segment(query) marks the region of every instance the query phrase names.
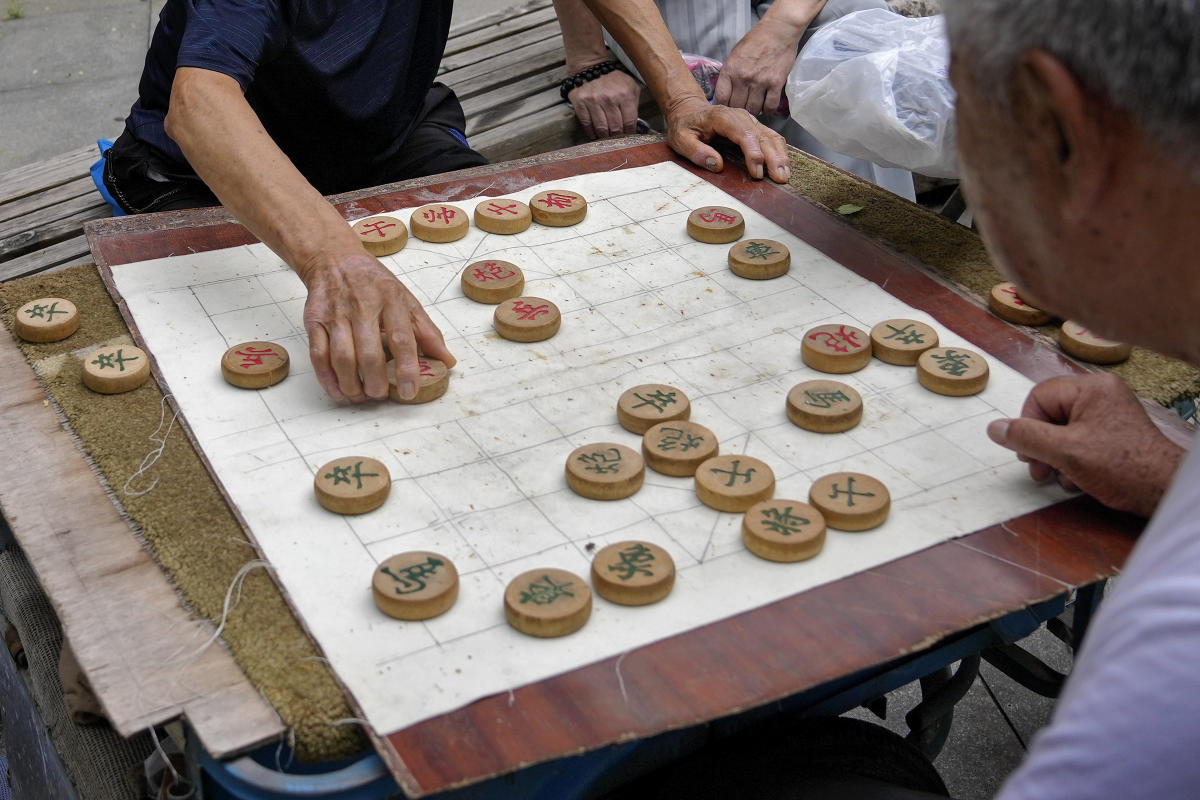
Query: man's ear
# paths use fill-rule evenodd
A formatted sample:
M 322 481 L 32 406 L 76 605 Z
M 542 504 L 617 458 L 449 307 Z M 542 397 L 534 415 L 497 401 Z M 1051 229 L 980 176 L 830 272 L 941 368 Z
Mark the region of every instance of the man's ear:
M 1119 130 L 1123 128 L 1110 108 L 1089 93 L 1066 66 L 1054 56 L 1042 50 L 1030 50 L 1022 56 L 1015 73 L 1013 91 L 1013 105 L 1018 124 L 1028 137 L 1028 145 L 1038 168 L 1043 169 L 1054 194 L 1058 195 L 1064 215 L 1081 220 L 1092 214 L 1111 178 Z

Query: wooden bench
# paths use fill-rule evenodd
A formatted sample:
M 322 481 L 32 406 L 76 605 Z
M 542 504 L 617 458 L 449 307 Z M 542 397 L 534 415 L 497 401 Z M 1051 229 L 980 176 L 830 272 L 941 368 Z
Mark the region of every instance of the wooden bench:
M 584 133 L 559 94 L 559 84 L 566 71 L 561 35 L 551 0 L 530 0 L 524 4 L 453 26 L 437 79 L 457 91 L 467 116 L 467 135 L 472 145 L 494 163 L 584 142 Z M 82 225 L 89 220 L 111 215 L 91 180 L 88 169 L 99 157 L 98 147 L 92 144 L 51 159 L 0 173 L 0 281 L 91 260 Z

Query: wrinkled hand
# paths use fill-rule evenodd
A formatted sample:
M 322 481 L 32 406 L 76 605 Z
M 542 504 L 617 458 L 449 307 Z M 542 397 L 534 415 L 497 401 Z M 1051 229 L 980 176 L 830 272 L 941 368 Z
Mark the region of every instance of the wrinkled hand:
M 667 142 L 675 151 L 695 164 L 716 172 L 723 170 L 723 161 L 719 153 L 707 143 L 719 134 L 737 144 L 742 151 L 749 174 L 756 179 L 764 178 L 764 171 L 774 182 L 785 183 L 791 177 L 785 141 L 781 135 L 761 124 L 746 110 L 708 104 L 701 96 L 686 98 L 667 109 L 665 114 L 668 127 Z
M 417 363 L 418 350 L 451 366 L 455 363 L 439 331 L 407 288 L 377 259 L 364 251 L 332 258 L 299 272 L 309 288 L 304 314 L 304 324 L 309 337 L 310 355 L 319 382 L 332 399 L 357 402 L 388 397 L 389 384 L 385 367 L 387 359 L 384 343 L 396 361 L 396 384 L 402 397 L 408 400 L 416 394 L 419 369 Z
M 755 115 L 763 113 L 774 114 L 781 106 L 785 86 L 796 58 L 801 31 L 795 31 L 789 26 L 763 20 L 753 27 L 734 47 L 722 67 L 714 92 L 714 101 L 735 108 L 742 108 Z
M 1154 512 L 1185 451 L 1165 437 L 1156 427 L 1132 391 L 1119 378 L 1107 373 L 1091 375 L 1053 378 L 1035 386 L 1026 401 L 1020 419 L 992 421 L 987 433 L 995 442 L 1016 451 L 1020 459 L 1029 463 L 1031 478 L 1040 482 L 1055 478 L 1067 489 L 1081 489 L 1109 507 L 1148 517 Z
M 604 138 L 636 132 L 640 86 L 634 78 L 620 70 L 615 70 L 572 89 L 568 94 L 568 98 L 582 127 L 590 139 Z

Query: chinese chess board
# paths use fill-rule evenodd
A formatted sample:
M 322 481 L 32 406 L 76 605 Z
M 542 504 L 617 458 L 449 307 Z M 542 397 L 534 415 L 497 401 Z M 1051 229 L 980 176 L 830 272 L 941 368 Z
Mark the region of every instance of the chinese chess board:
M 790 424 L 784 409 L 790 387 L 822 376 L 800 362 L 801 335 L 816 324 L 845 323 L 867 330 L 883 319 L 905 317 L 933 324 L 945 345 L 974 346 L 823 255 L 765 217 L 680 167 L 669 163 L 564 179 L 509 195 L 525 201 L 546 187 L 578 191 L 589 200 L 588 216 L 571 228 L 533 226 L 518 235 L 493 235 L 472 227 L 464 239 L 437 244 L 411 239 L 403 251 L 382 259 L 413 291 L 443 332 L 458 360 L 446 395 L 426 405 L 335 405 L 313 378 L 302 321 L 305 287 L 281 260 L 260 244 L 113 267 L 114 281 L 194 436 L 309 629 L 377 732 L 388 733 L 469 703 L 779 599 L 1055 502 L 1060 490 L 1032 485 L 1020 463 L 985 437 L 988 420 L 1018 414 L 1031 382 L 995 359 L 987 390 L 973 397 L 943 397 L 919 386 L 913 369 L 873 361 L 859 372 L 837 377 L 863 395 L 864 420 L 846 433 L 818 435 Z M 694 420 L 718 434 L 722 453 L 743 453 L 766 461 L 777 475 L 776 497 L 805 500 L 813 480 L 835 471 L 861 471 L 884 481 L 894 501 L 887 523 L 862 534 L 830 531 L 824 550 L 811 560 L 790 565 L 763 561 L 744 550 L 740 516 L 700 505 L 691 480 L 647 472 L 644 487 L 628 499 L 606 502 L 580 498 L 564 484 L 564 459 L 578 445 L 607 440 L 639 449 L 639 438 L 617 426 L 615 408 L 622 391 L 642 383 L 667 383 L 687 392 Z M 533 639 L 506 625 L 502 598 L 509 579 L 531 568 L 554 567 L 587 576 L 592 552 L 623 539 L 646 540 L 669 550 L 679 570 L 673 593 L 652 607 L 622 607 L 597 598 L 592 618 L 579 632 L 556 640 Z M 379 613 L 371 599 L 371 574 L 389 556 L 409 550 L 430 550 L 452 558 L 461 576 L 460 598 L 448 613 L 425 622 L 402 622 Z M 465 265 L 488 257 L 518 264 L 528 278 L 525 294 L 550 299 L 562 310 L 561 330 L 550 340 L 528 344 L 503 340 L 492 329 L 493 308 L 463 297 L 459 280 Z M 699 243 L 685 232 L 688 213 L 703 205 L 729 206 L 745 215 L 747 236 L 781 241 L 791 250 L 791 271 L 775 280 L 753 281 L 733 276 L 726 263 L 729 246 Z M 318 466 L 343 455 L 369 456 L 387 464 L 394 482 L 385 506 L 363 516 L 343 517 L 320 508 L 311 489 Z M 255 392 L 230 387 L 220 376 L 220 357 L 230 345 L 251 340 L 279 342 L 291 353 L 292 373 L 283 383 Z M 468 214 L 486 197 L 454 204 Z

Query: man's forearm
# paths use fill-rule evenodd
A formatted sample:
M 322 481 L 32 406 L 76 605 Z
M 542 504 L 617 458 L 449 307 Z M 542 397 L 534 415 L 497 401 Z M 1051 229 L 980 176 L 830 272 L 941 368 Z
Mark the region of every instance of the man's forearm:
M 608 60 L 601 23 L 582 0 L 552 0 L 562 33 L 568 74 L 574 74 L 594 65 Z
M 176 76 L 166 123 L 167 133 L 177 142 L 194 169 L 214 193 L 246 227 L 296 270 L 303 280 L 327 256 L 339 250 L 361 248 L 350 229 L 334 208 L 314 189 L 269 136 L 244 97 L 237 82 L 221 73 L 195 68 L 179 68 Z
M 684 62 L 657 8 L 651 0 L 584 0 L 587 6 L 622 47 L 634 62 L 659 106 L 669 115 L 676 106 L 689 99 L 708 103 Z
M 785 27 L 789 33 L 794 35 L 797 43 L 808 27 L 825 6 L 828 0 L 776 0 L 770 6 L 761 19 L 760 24 L 780 25 Z

